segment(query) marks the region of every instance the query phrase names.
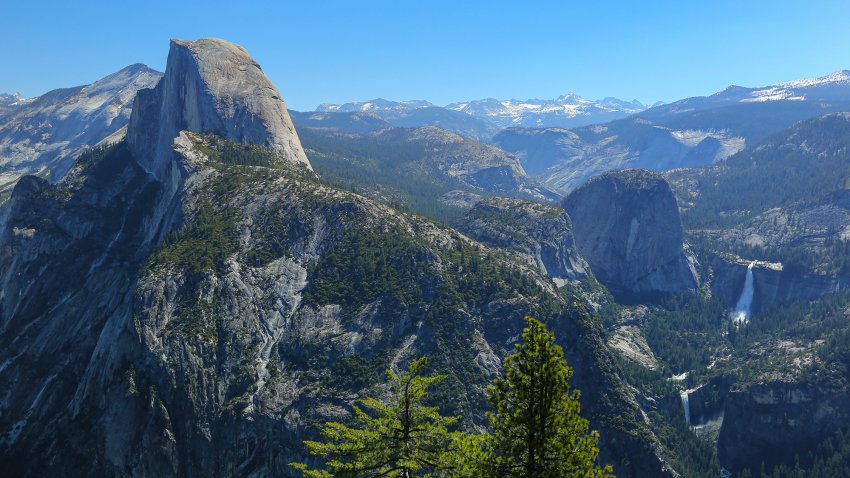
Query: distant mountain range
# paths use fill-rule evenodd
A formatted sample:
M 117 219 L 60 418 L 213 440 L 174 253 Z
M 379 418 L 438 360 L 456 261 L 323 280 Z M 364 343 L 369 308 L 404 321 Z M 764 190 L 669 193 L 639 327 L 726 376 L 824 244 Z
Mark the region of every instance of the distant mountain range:
M 343 105 L 322 104 L 317 108 L 316 113 L 347 115 L 355 114 L 362 115 L 370 115 L 375 118 L 381 119 L 391 126 L 402 127 L 436 126 L 474 139 L 487 141 L 499 132 L 502 128 L 490 121 L 456 111 L 434 105 L 426 101 L 404 101 L 398 102 L 381 99 L 376 99 L 371 101 L 341 104 Z M 296 113 L 303 118 L 309 113 Z M 334 116 L 326 116 L 324 120 L 331 120 Z
M 589 100 L 572 93 L 554 99 L 500 100 L 491 98 L 452 103 L 442 107 L 424 100 L 393 101 L 380 98 L 367 101 L 338 104 L 323 103 L 316 108 L 316 112 L 370 113 L 397 126 L 396 121 L 411 117 L 415 111 L 440 109 L 459 112 L 487 122 L 499 129 L 515 127 L 550 127 L 575 128 L 588 125 L 605 123 L 639 113 L 648 118 L 686 113 L 694 111 L 738 104 L 784 101 L 828 101 L 843 100 L 847 98 L 847 89 L 850 84 L 850 71 L 844 70 L 822 77 L 789 81 L 763 87 L 753 88 L 733 86 L 709 96 L 688 98 L 668 104 L 661 102 L 648 106 L 637 100 L 626 101 L 608 96 L 600 100 Z M 422 121 L 403 126 L 423 126 Z
M 499 100 L 491 98 L 455 103 L 440 107 L 423 100 L 402 101 L 398 102 L 382 99 L 341 104 L 320 104 L 316 112 L 372 113 L 391 123 L 408 118 L 419 116 L 426 116 L 416 120 L 417 124 L 407 124 L 403 126 L 424 126 L 423 120 L 439 115 L 443 117 L 453 117 L 450 112 L 461 113 L 484 122 L 492 129 L 497 130 L 512 127 L 575 127 L 616 120 L 644 110 L 648 107 L 636 100 L 630 102 L 611 97 L 593 101 L 571 93 L 551 100 L 532 99 L 524 100 Z M 429 110 L 427 115 L 420 114 Z M 426 124 L 440 126 L 433 123 Z
M 665 115 L 679 114 L 731 105 L 754 103 L 768 103 L 782 101 L 789 101 L 802 102 L 847 100 L 850 87 L 850 70 L 841 70 L 822 77 L 803 79 L 783 82 L 768 86 L 752 88 L 737 86 L 731 86 L 710 96 L 689 98 L 652 108 L 642 115 L 649 118 Z
M 315 111 L 322 112 L 363 113 L 365 112 L 377 114 L 386 118 L 392 118 L 404 115 L 411 110 L 436 106 L 425 100 L 392 101 L 379 98 L 370 101 L 360 102 L 352 102 L 339 105 L 335 104 L 325 103 L 320 104 Z
M 531 99 L 527 100 L 506 100 L 486 99 L 450 104 L 445 108 L 466 113 L 472 116 L 488 120 L 503 128 L 514 127 L 576 127 L 619 119 L 644 110 L 648 107 L 636 100 L 629 102 L 610 97 L 595 101 L 586 99 L 572 93 L 550 100 Z
M 493 138 L 493 143 L 519 156 L 526 171 L 549 187 L 562 192 L 570 191 L 591 177 L 609 170 L 636 167 L 660 171 L 709 164 L 721 161 L 775 133 L 791 127 L 796 122 L 833 112 L 850 111 L 850 71 L 840 71 L 823 77 L 786 82 L 759 88 L 730 87 L 710 96 L 689 98 L 645 110 L 626 118 L 606 123 L 570 129 L 558 128 L 513 128 L 505 130 Z

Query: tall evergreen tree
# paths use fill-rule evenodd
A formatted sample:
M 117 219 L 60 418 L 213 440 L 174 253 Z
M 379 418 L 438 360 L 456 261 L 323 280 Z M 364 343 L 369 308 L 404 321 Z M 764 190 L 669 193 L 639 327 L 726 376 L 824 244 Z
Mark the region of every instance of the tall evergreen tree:
M 587 477 L 613 477 L 611 467 L 600 468 L 597 463 L 599 433 L 595 431 L 589 432 L 589 422 L 580 416 L 579 390 L 570 391 L 569 381 L 573 372 L 565 360 L 562 349 L 554 343 L 554 335 L 541 322 L 526 316 L 527 326 L 523 332 L 523 342 L 516 345 L 516 353 L 505 360 L 503 377 L 495 380 L 488 392 L 494 411 L 488 414 L 493 433 L 492 476 L 505 477 L 544 478 Z
M 428 407 L 423 404 L 428 388 L 443 380 L 446 376 L 425 376 L 421 375 L 427 359 L 421 358 L 410 363 L 407 373 L 386 372 L 392 387 L 393 397 L 388 403 L 371 398 L 361 400 L 362 407 L 354 406 L 356 426 L 351 427 L 335 422 L 326 423 L 321 433 L 326 442 L 305 441 L 309 453 L 324 460 L 326 469 L 311 469 L 304 463 L 293 463 L 289 465 L 303 472 L 305 476 L 313 478 L 348 477 L 397 477 L 432 476 L 454 460 L 444 457 L 461 439 L 448 430 L 459 418 L 441 416 L 436 407 Z

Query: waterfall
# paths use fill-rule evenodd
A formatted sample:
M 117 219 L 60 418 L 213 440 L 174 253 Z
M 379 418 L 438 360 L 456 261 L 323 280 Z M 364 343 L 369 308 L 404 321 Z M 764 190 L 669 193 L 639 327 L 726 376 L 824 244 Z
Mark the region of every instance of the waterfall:
M 689 399 L 689 394 L 687 390 L 679 392 L 681 399 L 683 408 L 685 420 L 688 427 L 690 428 L 691 424 L 690 416 Z
M 732 312 L 731 317 L 734 323 L 739 324 L 743 324 L 749 321 L 754 290 L 753 285 L 753 269 L 755 262 L 753 261 L 748 265 L 744 287 L 741 294 L 734 311 Z

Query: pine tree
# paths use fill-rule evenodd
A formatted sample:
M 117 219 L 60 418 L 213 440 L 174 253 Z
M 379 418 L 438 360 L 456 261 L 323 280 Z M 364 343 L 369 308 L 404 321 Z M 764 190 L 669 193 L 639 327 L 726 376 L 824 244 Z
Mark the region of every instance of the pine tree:
M 453 442 L 451 448 L 442 455 L 441 470 L 436 476 L 443 478 L 479 478 L 493 476 L 491 472 L 493 441 L 493 436 L 487 433 L 469 434 L 456 431 L 453 435 Z
M 410 363 L 407 373 L 401 374 L 388 370 L 387 375 L 392 387 L 393 397 L 389 403 L 370 398 L 359 401 L 363 407 L 353 406 L 356 426 L 350 427 L 340 423 L 330 422 L 325 425 L 321 433 L 326 442 L 305 441 L 309 453 L 324 460 L 326 469 L 311 469 L 304 463 L 291 463 L 292 467 L 303 472 L 305 476 L 313 478 L 348 477 L 371 477 L 386 476 L 407 478 L 434 474 L 455 461 L 445 455 L 461 440 L 460 435 L 449 432 L 448 428 L 457 423 L 458 417 L 442 417 L 436 408 L 423 405 L 428 388 L 442 381 L 446 376 L 425 376 L 421 375 L 427 359 L 421 358 Z
M 600 468 L 596 463 L 598 452 L 597 444 L 599 436 L 597 431 L 589 432 L 589 422 L 580 416 L 579 390 L 570 391 L 569 379 L 573 376 L 560 347 L 554 344 L 554 335 L 541 322 L 526 316 L 527 326 L 523 332 L 523 343 L 515 345 L 517 352 L 505 360 L 503 378 L 497 379 L 487 391 L 495 412 L 487 414 L 493 434 L 492 476 L 534 478 L 607 477 L 614 476 L 610 467 Z

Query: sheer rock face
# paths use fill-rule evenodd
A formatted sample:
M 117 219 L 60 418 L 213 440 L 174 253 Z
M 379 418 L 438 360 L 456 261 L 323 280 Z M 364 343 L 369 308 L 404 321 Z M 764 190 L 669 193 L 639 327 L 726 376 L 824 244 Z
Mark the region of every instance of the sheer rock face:
M 624 170 L 603 174 L 593 179 L 569 195 L 564 202 L 564 206 L 573 221 L 573 231 L 579 251 L 588 261 L 592 272 L 601 282 L 614 289 L 631 293 L 654 292 L 669 292 L 692 289 L 697 286 L 696 275 L 684 250 L 682 228 L 675 198 L 669 185 L 659 174 L 643 170 Z
M 577 251 L 572 232 L 572 225 L 569 217 L 562 208 L 517 199 L 499 198 L 491 198 L 478 204 L 467 214 L 459 227 L 462 232 L 485 244 L 517 253 L 524 260 L 536 266 L 541 272 L 545 273 L 558 283 L 570 280 L 580 279 L 587 276 L 589 271 L 588 264 Z
M 149 171 L 161 179 L 172 155 L 172 143 L 182 130 L 200 133 L 215 133 L 225 138 L 239 142 L 269 146 L 278 151 L 284 160 L 310 166 L 280 93 L 245 49 L 227 41 L 209 38 L 194 41 L 172 40 L 165 75 L 156 88 L 140 92 L 135 101 L 127 135 L 128 143 L 133 153 Z

